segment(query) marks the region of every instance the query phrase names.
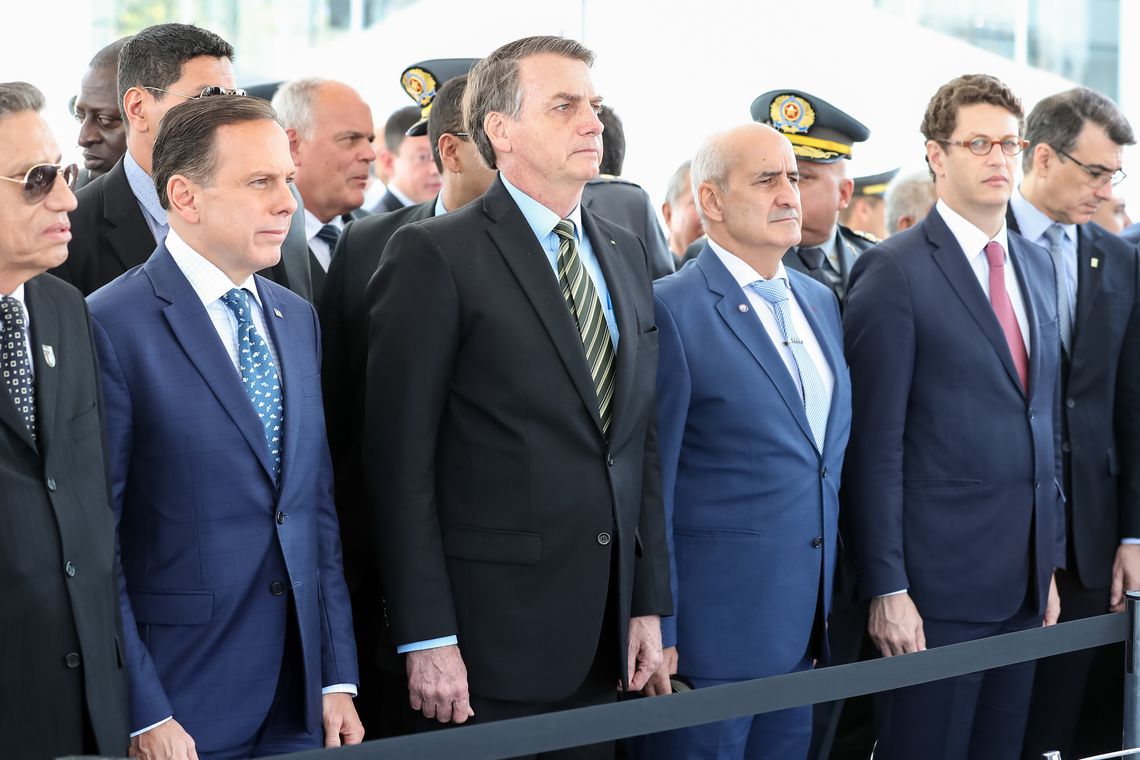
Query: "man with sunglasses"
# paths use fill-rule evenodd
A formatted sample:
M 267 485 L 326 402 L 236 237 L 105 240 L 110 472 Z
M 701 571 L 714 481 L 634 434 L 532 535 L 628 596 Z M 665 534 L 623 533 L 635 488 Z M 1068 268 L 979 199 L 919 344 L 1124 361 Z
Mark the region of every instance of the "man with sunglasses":
M 939 201 L 922 222 L 862 254 L 853 269 L 844 318 L 846 352 L 852 378 L 853 420 L 844 473 L 845 502 L 863 596 L 870 598 L 868 633 L 885 657 L 1055 623 L 1060 609 L 1052 572 L 1066 563 L 1059 431 L 1060 351 L 1053 269 L 1049 257 L 1005 225 L 1017 157 L 1023 148 L 1021 103 L 1005 84 L 988 75 L 965 75 L 943 85 L 929 102 L 922 124 L 927 158 Z M 880 694 L 875 698 L 876 760 L 903 758 L 1010 758 L 1020 753 L 1032 686 L 1033 665 L 1026 663 Z
M 70 231 L 67 215 L 76 205 L 69 187 L 76 178 L 77 167 L 59 167 L 60 152 L 42 116 L 43 95 L 29 83 L 0 83 L 0 217 L 0 535 L 0 757 L 34 759 L 83 754 L 124 755 L 127 745 L 127 696 L 121 658 L 114 520 L 110 507 L 103 437 L 103 411 L 88 313 L 78 292 L 44 271 L 65 260 Z
M 122 157 L 126 150 L 126 134 L 118 103 L 116 85 L 118 54 L 130 37 L 124 37 L 104 47 L 92 58 L 82 78 L 79 91 L 73 107 L 73 115 L 80 126 L 77 143 L 83 149 L 84 167 L 77 182 L 77 189 L 109 171 Z
M 377 268 L 387 242 L 401 227 L 458 209 L 482 195 L 496 176 L 483 162 L 463 129 L 462 100 L 472 59 L 433 60 L 432 75 L 441 84 L 429 99 L 430 115 L 425 126 L 444 183 L 438 196 L 427 202 L 350 222 L 340 236 L 319 306 L 323 344 L 322 376 L 328 433 L 336 477 L 337 504 L 344 538 L 346 577 L 354 603 L 354 622 L 360 651 L 362 690 L 357 706 L 372 738 L 409 733 L 413 728 L 402 661 L 384 623 L 383 610 L 376 603 L 375 590 L 381 587 L 376 558 L 377 547 L 371 539 L 371 517 L 364 508 L 362 457 L 363 418 L 369 318 L 364 289 Z
M 1116 237 L 1090 221 L 1099 206 L 1112 202 L 1113 187 L 1125 176 L 1121 169 L 1123 146 L 1135 144 L 1135 135 L 1125 116 L 1108 97 L 1088 89 L 1077 88 L 1042 99 L 1028 116 L 1026 137 L 1030 145 L 1023 154 L 1024 179 L 1009 203 L 1008 226 L 1045 249 L 1037 256 L 1053 259 L 1061 346 L 1062 444 L 1068 521 L 1067 564 L 1056 576 L 1065 621 L 1124 609 L 1123 591 L 1140 587 L 1140 262 L 1135 245 Z M 1038 661 L 1023 757 L 1039 758 L 1048 749 L 1070 756 L 1095 651 L 1088 650 Z M 1108 731 L 1083 751 L 1109 751 L 1120 736 L 1120 722 L 1113 733 Z M 1122 715 L 1119 679 L 1101 690 L 1118 702 L 1113 717 Z

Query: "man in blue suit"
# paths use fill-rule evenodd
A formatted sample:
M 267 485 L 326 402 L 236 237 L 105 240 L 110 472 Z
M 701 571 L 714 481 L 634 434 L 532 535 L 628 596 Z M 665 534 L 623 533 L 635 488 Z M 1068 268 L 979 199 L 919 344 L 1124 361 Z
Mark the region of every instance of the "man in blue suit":
M 657 379 L 658 427 L 664 499 L 674 566 L 675 615 L 661 621 L 668 668 L 660 668 L 649 686 L 652 692 L 668 691 L 668 672 L 678 672 L 699 687 L 804 670 L 827 653 L 824 631 L 835 565 L 839 477 L 850 426 L 850 386 L 843 354 L 838 302 L 827 287 L 781 264 L 783 253 L 800 242 L 799 174 L 790 142 L 770 127 L 752 122 L 711 138 L 692 160 L 692 187 L 709 240 L 694 264 L 655 284 L 660 359 Z M 682 759 L 805 758 L 811 735 L 811 707 L 804 707 L 673 731 L 646 738 L 645 757 Z
M 363 732 L 350 699 L 357 682 L 356 653 L 331 486 L 332 475 L 322 412 L 318 322 L 310 303 L 253 273 L 276 262 L 296 204 L 289 188 L 294 170 L 286 136 L 269 104 L 256 98 L 222 95 L 187 102 L 166 114 L 154 154 L 154 176 L 161 203 L 169 211 L 170 234 L 145 264 L 128 272 L 89 297 L 105 393 L 113 504 L 118 520 L 122 571 L 121 604 L 124 621 L 133 754 L 149 758 L 224 758 L 257 757 L 360 740 Z
M 1053 270 L 1049 256 L 1006 227 L 1005 212 L 1013 187 L 1015 161 L 1023 148 L 1021 103 L 1003 83 L 988 75 L 967 75 L 945 84 L 931 99 L 921 127 L 939 201 L 924 221 L 863 254 L 854 266 L 844 319 L 845 342 L 852 383 L 852 435 L 844 474 L 845 510 L 850 517 L 863 594 L 871 599 L 868 632 L 885 657 L 1056 622 L 1059 609 L 1052 570 L 1064 566 L 1064 515 L 1059 456 L 1059 347 Z M 1032 662 L 881 694 L 876 700 L 877 760 L 900 758 L 1012 758 L 1020 753 L 1032 682 Z

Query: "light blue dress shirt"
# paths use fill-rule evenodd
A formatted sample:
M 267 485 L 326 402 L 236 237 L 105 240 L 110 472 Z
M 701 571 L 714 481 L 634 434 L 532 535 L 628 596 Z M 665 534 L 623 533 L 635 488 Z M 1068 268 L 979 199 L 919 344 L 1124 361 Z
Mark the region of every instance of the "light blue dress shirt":
M 130 187 L 143 213 L 144 218 L 157 244 L 165 239 L 169 231 L 167 211 L 162 208 L 153 178 L 142 169 L 128 150 L 124 155 L 124 170 Z
M 1077 226 L 1073 224 L 1061 224 L 1055 222 L 1025 198 L 1017 187 L 1011 198 L 1010 205 L 1022 236 L 1049 251 L 1052 245 L 1044 233 L 1050 227 L 1057 223 L 1064 232 L 1061 242 L 1063 269 L 1064 294 L 1068 301 L 1070 314 L 1076 314 L 1076 300 L 1078 276 L 1077 255 Z

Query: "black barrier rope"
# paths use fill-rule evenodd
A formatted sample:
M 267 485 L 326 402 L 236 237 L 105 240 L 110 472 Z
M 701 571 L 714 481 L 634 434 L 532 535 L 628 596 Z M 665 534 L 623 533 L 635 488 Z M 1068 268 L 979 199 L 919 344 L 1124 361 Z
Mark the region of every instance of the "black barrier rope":
M 618 703 L 462 727 L 371 742 L 338 750 L 334 757 L 340 760 L 496 760 L 606 741 L 900 688 L 1123 641 L 1128 633 L 1125 613 L 1116 613 L 961 643 L 911 654 L 741 682 L 648 699 L 636 699 Z M 316 750 L 282 756 L 288 760 L 330 760 L 325 750 Z

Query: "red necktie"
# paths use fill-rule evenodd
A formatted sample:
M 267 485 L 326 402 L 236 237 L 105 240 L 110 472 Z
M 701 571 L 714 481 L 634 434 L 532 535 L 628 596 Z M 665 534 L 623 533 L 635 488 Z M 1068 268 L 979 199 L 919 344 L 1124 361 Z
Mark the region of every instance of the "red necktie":
M 1006 289 L 1004 268 L 1005 252 L 1001 245 L 995 241 L 990 241 L 984 248 L 989 268 L 989 281 L 990 301 L 1006 339 L 1016 369 L 1021 381 L 1023 389 L 1028 389 L 1028 358 L 1024 342 L 1009 295 Z

